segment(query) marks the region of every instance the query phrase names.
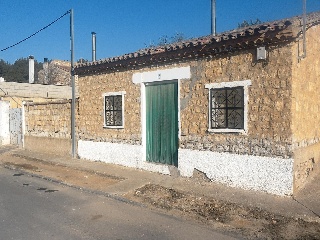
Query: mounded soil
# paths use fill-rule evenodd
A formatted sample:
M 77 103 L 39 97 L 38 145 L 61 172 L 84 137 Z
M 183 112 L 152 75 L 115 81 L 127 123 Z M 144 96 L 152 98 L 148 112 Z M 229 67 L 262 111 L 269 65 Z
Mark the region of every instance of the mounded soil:
M 249 239 L 296 239 L 311 240 L 320 239 L 320 223 L 314 222 L 307 222 L 303 219 L 284 217 L 286 216 L 276 215 L 262 209 L 243 206 L 229 202 L 221 201 L 212 198 L 201 196 L 195 196 L 189 193 L 181 192 L 171 188 L 166 188 L 162 186 L 150 184 L 138 189 L 129 196 L 132 200 L 139 201 L 149 205 L 150 207 L 157 208 L 172 214 L 177 214 L 200 221 L 222 231 L 229 231 L 236 234 L 240 234 Z

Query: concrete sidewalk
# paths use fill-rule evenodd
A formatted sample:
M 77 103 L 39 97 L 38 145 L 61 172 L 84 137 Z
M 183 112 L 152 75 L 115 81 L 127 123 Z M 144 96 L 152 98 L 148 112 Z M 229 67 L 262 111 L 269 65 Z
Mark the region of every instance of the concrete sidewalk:
M 188 192 L 198 196 L 205 196 L 212 197 L 218 200 L 227 201 L 242 205 L 261 208 L 270 212 L 288 217 L 301 218 L 308 221 L 315 221 L 320 222 L 320 175 L 316 176 L 313 181 L 294 197 L 282 197 L 255 191 L 250 191 L 227 187 L 223 185 L 205 181 L 199 177 L 195 178 L 185 178 L 177 176 L 168 176 L 116 165 L 79 159 L 73 159 L 69 156 L 59 156 L 36 152 L 32 152 L 11 146 L 0 146 L 0 163 L 5 162 L 10 156 L 14 156 L 31 160 L 38 160 L 53 164 L 59 164 L 67 167 L 73 169 L 91 171 L 104 175 L 113 176 L 124 179 L 118 183 L 106 187 L 104 192 L 111 195 L 122 197 L 127 193 L 132 191 L 147 184 L 157 184 L 169 188 L 173 188 L 184 192 Z

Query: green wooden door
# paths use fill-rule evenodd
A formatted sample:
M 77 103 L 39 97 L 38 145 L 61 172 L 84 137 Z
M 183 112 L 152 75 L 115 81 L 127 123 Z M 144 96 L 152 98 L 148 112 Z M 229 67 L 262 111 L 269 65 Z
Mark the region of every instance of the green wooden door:
M 176 81 L 163 83 L 151 84 L 146 85 L 146 141 L 147 161 L 165 164 L 178 166 L 178 85 Z

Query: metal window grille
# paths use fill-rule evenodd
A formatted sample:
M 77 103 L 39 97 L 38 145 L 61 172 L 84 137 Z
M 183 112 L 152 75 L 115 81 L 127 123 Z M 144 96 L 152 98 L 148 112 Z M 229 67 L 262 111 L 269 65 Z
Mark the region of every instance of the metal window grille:
M 108 126 L 121 126 L 123 125 L 122 108 L 122 95 L 116 95 L 112 96 L 105 96 L 105 125 Z
M 210 105 L 211 129 L 244 129 L 244 87 L 236 87 L 234 88 L 210 89 L 210 94 L 211 98 Z

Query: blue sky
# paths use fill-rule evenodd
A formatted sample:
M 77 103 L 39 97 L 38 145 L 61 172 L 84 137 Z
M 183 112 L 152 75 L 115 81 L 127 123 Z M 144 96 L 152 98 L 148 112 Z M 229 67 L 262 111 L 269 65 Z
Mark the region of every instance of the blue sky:
M 82 58 L 91 60 L 91 31 L 97 32 L 97 59 L 101 59 L 114 56 L 118 56 L 127 53 L 134 52 L 159 39 L 163 35 L 172 36 L 176 33 L 182 33 L 189 38 L 209 35 L 211 30 L 211 0 L 82 0 L 0 0 L 0 49 L 3 49 L 27 37 L 59 17 L 73 7 L 74 13 L 75 53 L 75 60 Z M 302 0 L 216 0 L 217 8 L 217 33 L 234 29 L 244 20 L 254 20 L 258 18 L 262 21 L 270 21 L 300 15 L 302 11 Z M 41 63 L 44 58 L 53 59 L 70 60 L 69 14 L 47 29 L 19 45 L 5 51 L 0 51 L 0 58 L 12 63 L 17 59 L 31 55 Z M 307 0 L 307 12 L 320 11 L 320 0 Z

